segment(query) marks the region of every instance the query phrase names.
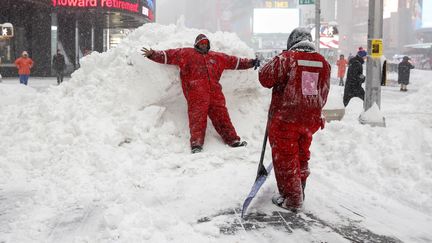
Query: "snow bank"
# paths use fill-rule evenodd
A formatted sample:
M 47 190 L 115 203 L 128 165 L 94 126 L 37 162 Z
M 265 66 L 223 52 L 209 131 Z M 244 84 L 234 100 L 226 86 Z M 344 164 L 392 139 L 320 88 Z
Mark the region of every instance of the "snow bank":
M 207 236 L 195 233 L 190 221 L 195 222 L 196 218 L 210 207 L 220 208 L 223 202 L 209 202 L 201 206 L 190 206 L 205 193 L 209 196 L 208 189 L 189 192 L 196 185 L 205 185 L 210 175 L 199 177 L 203 173 L 212 172 L 217 183 L 209 186 L 215 195 L 220 184 L 218 169 L 248 156 L 247 149 L 238 149 L 234 152 L 223 144 L 213 128 L 209 126 L 205 150 L 210 152 L 194 156 L 190 154 L 186 107 L 180 84 L 177 67 L 154 63 L 141 56 L 140 49 L 146 47 L 161 49 L 191 46 L 197 34 L 204 33 L 210 38 L 213 50 L 243 57 L 253 57 L 253 52 L 232 33 L 212 33 L 173 25 L 167 26 L 147 24 L 133 32 L 116 48 L 104 53 L 94 53 L 81 59 L 81 68 L 75 72 L 70 80 L 57 87 L 52 87 L 42 95 L 32 95 L 32 102 L 2 107 L 0 119 L 0 191 L 4 205 L 15 205 L 0 216 L 0 222 L 10 222 L 1 227 L 0 241 L 13 242 L 47 241 L 52 242 L 89 241 L 103 241 L 117 239 L 121 242 L 171 242 L 173 237 L 192 239 L 188 242 L 204 242 Z M 239 135 L 250 141 L 262 136 L 267 109 L 258 110 L 268 105 L 268 98 L 261 98 L 264 91 L 258 86 L 256 70 L 226 71 L 221 80 L 234 124 L 238 124 L 240 120 L 247 123 L 238 128 Z M 228 196 L 225 201 L 237 201 L 238 192 Z M 250 148 L 259 147 L 259 143 L 252 142 Z M 184 212 L 176 215 L 171 213 L 179 211 L 180 206 Z M 198 176 L 198 182 L 189 178 Z M 253 117 L 253 121 L 248 121 L 245 117 Z M 25 92 L 14 91 L 24 96 Z M 130 144 L 124 142 L 131 139 Z

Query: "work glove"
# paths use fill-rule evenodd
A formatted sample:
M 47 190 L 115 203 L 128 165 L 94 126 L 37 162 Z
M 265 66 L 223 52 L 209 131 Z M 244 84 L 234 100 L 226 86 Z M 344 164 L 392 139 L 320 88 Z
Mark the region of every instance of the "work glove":
M 142 51 L 142 55 L 146 57 L 151 57 L 153 55 L 155 51 L 150 48 L 151 49 L 144 48 L 144 47 L 140 50 Z
M 366 78 L 363 74 L 360 74 L 359 78 L 362 84 L 363 83 L 364 83 Z
M 254 68 L 255 71 L 259 66 L 260 68 L 260 60 L 257 58 L 256 58 L 252 60 L 252 64 Z

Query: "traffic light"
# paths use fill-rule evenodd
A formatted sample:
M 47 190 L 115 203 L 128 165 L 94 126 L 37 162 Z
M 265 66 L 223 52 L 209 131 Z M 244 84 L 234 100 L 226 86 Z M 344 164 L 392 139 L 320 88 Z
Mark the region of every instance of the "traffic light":
M 5 39 L 12 38 L 14 36 L 14 32 L 13 25 L 10 23 L 3 23 L 5 24 L 0 24 L 0 39 Z

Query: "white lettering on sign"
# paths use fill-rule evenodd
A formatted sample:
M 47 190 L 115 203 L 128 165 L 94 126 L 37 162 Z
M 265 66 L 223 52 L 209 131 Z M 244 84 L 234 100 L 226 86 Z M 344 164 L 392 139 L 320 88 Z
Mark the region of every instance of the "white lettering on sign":
M 98 6 L 106 8 L 112 8 L 124 10 L 138 13 L 139 11 L 138 6 L 139 8 L 139 6 L 138 2 L 134 3 L 129 2 L 120 0 L 52 0 L 52 5 L 55 7 L 79 7 L 83 8 L 88 7 L 98 7 Z

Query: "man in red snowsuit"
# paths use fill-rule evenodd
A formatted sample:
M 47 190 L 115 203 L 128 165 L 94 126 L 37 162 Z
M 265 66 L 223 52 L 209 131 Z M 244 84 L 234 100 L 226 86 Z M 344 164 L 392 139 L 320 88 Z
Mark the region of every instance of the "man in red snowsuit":
M 183 92 L 187 101 L 190 133 L 190 141 L 192 153 L 200 152 L 204 143 L 208 115 L 216 130 L 220 135 L 226 144 L 232 147 L 246 146 L 246 141 L 241 141 L 232 124 L 226 106 L 225 98 L 222 92 L 222 87 L 219 82 L 222 72 L 226 69 L 247 69 L 259 65 L 259 61 L 255 59 L 240 58 L 222 53 L 210 51 L 210 43 L 208 39 L 205 35 L 199 34 L 195 41 L 194 48 L 185 48 L 171 49 L 163 51 L 156 51 L 143 48 L 143 55 L 156 62 L 164 64 L 170 64 L 179 66 Z
M 259 73 L 259 81 L 264 87 L 272 88 L 272 99 L 270 107 L 268 127 L 270 144 L 272 148 L 272 154 L 279 194 L 273 198 L 273 202 L 279 206 L 295 211 L 301 208 L 304 198 L 304 190 L 309 172 L 308 162 L 310 158 L 309 148 L 312 140 L 312 136 L 319 128 L 324 126 L 324 120 L 321 116 L 322 108 L 326 103 L 330 82 L 330 66 L 323 56 L 317 53 L 310 34 L 306 29 L 297 28 L 290 34 L 287 46 L 288 48 L 270 62 L 263 66 Z

